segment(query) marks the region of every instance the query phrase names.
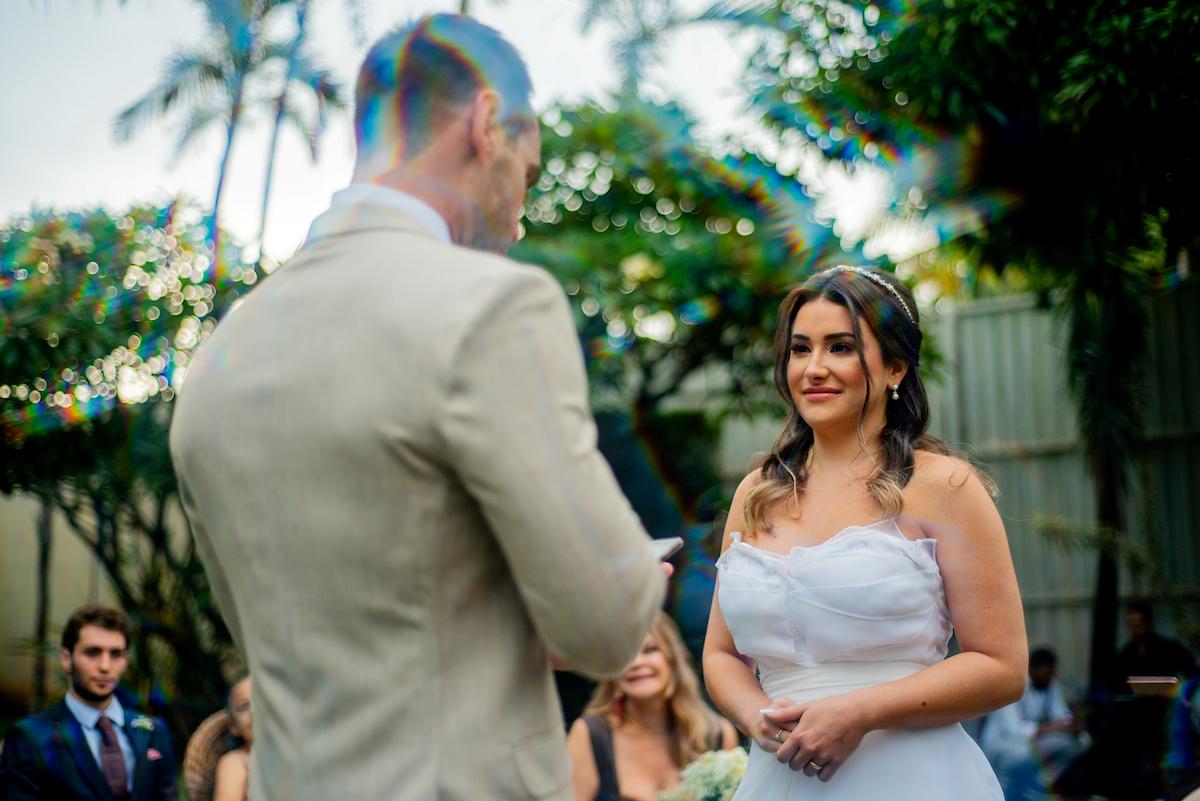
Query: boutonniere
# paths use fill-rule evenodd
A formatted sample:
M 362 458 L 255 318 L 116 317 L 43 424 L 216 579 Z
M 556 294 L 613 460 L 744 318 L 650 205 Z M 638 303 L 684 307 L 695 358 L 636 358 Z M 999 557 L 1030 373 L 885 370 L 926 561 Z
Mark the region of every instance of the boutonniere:
M 130 724 L 131 728 L 140 729 L 146 731 L 153 731 L 154 727 L 154 724 L 151 718 L 140 715 L 133 718 Z
M 163 757 L 162 753 L 152 747 L 146 751 L 146 756 L 149 761 L 157 761 L 162 759 Z

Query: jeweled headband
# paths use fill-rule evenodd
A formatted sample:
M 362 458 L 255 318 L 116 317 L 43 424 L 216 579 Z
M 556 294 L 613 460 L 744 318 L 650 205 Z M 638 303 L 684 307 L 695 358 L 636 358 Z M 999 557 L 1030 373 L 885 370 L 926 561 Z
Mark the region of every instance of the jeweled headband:
M 889 282 L 870 271 L 861 267 L 846 265 L 838 265 L 824 272 L 829 273 L 852 272 L 863 276 L 889 291 L 895 298 L 910 321 L 915 325 L 916 323 L 915 317 L 908 305 L 895 287 Z

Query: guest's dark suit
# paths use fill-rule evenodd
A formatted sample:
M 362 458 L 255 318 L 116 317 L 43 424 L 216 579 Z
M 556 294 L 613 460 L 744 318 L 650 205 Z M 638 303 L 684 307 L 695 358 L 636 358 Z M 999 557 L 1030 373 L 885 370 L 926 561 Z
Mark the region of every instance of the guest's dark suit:
M 6 734 L 0 761 L 0 801 L 114 801 L 101 771 L 89 748 L 81 726 L 63 701 L 45 712 L 25 718 L 13 726 Z M 131 801 L 175 801 L 177 768 L 170 746 L 168 730 L 161 720 L 149 718 L 127 708 L 124 730 L 134 751 L 135 763 Z

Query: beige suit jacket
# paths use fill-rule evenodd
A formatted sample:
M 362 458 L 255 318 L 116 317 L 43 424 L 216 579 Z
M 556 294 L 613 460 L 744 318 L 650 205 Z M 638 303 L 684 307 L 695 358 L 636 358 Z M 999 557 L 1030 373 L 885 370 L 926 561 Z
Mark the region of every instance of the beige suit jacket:
M 582 361 L 565 296 L 543 270 L 437 241 L 392 206 L 359 204 L 318 217 L 303 250 L 228 314 L 191 364 L 177 402 L 170 441 L 182 499 L 218 602 L 255 680 L 251 799 L 255 801 L 470 801 L 571 798 L 564 730 L 546 651 L 587 675 L 613 675 L 633 658 L 661 602 L 665 581 L 642 527 L 596 448 Z

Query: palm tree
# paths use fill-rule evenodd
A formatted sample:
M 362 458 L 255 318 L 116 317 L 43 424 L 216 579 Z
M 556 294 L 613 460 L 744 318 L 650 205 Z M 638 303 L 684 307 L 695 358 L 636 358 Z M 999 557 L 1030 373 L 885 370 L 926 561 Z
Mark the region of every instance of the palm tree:
M 465 16 L 471 16 L 473 3 L 469 0 L 459 0 L 459 6 L 458 13 Z M 505 5 L 506 0 L 491 0 L 490 5 L 497 6 Z
M 283 83 L 273 102 L 274 114 L 261 207 L 258 262 L 262 263 L 265 246 L 265 234 L 276 155 L 280 133 L 285 124 L 291 125 L 306 139 L 314 163 L 318 157 L 320 136 L 324 132 L 328 110 L 343 111 L 348 108 L 342 85 L 334 79 L 329 70 L 316 64 L 305 46 L 309 5 L 308 0 L 299 0 L 295 5 L 297 30 L 293 40 L 282 48 L 272 45 L 266 46 L 266 60 L 281 60 L 284 65 Z M 309 115 L 299 102 L 309 98 L 315 107 Z
M 143 126 L 156 119 L 170 115 L 180 109 L 184 115 L 175 154 L 180 154 L 201 135 L 219 123 L 223 123 L 225 133 L 209 225 L 209 234 L 215 260 L 219 259 L 219 238 L 218 215 L 235 135 L 245 110 L 248 83 L 263 65 L 267 48 L 261 34 L 263 19 L 277 6 L 273 0 L 202 0 L 211 39 L 206 46 L 182 52 L 171 58 L 159 83 L 118 115 L 113 124 L 117 141 L 126 142 Z
M 615 27 L 614 54 L 620 76 L 622 92 L 636 93 L 647 67 L 657 62 L 660 56 L 661 37 L 670 31 L 701 20 L 678 9 L 675 0 L 586 0 L 581 23 L 582 32 L 586 33 L 598 22 L 603 20 Z

